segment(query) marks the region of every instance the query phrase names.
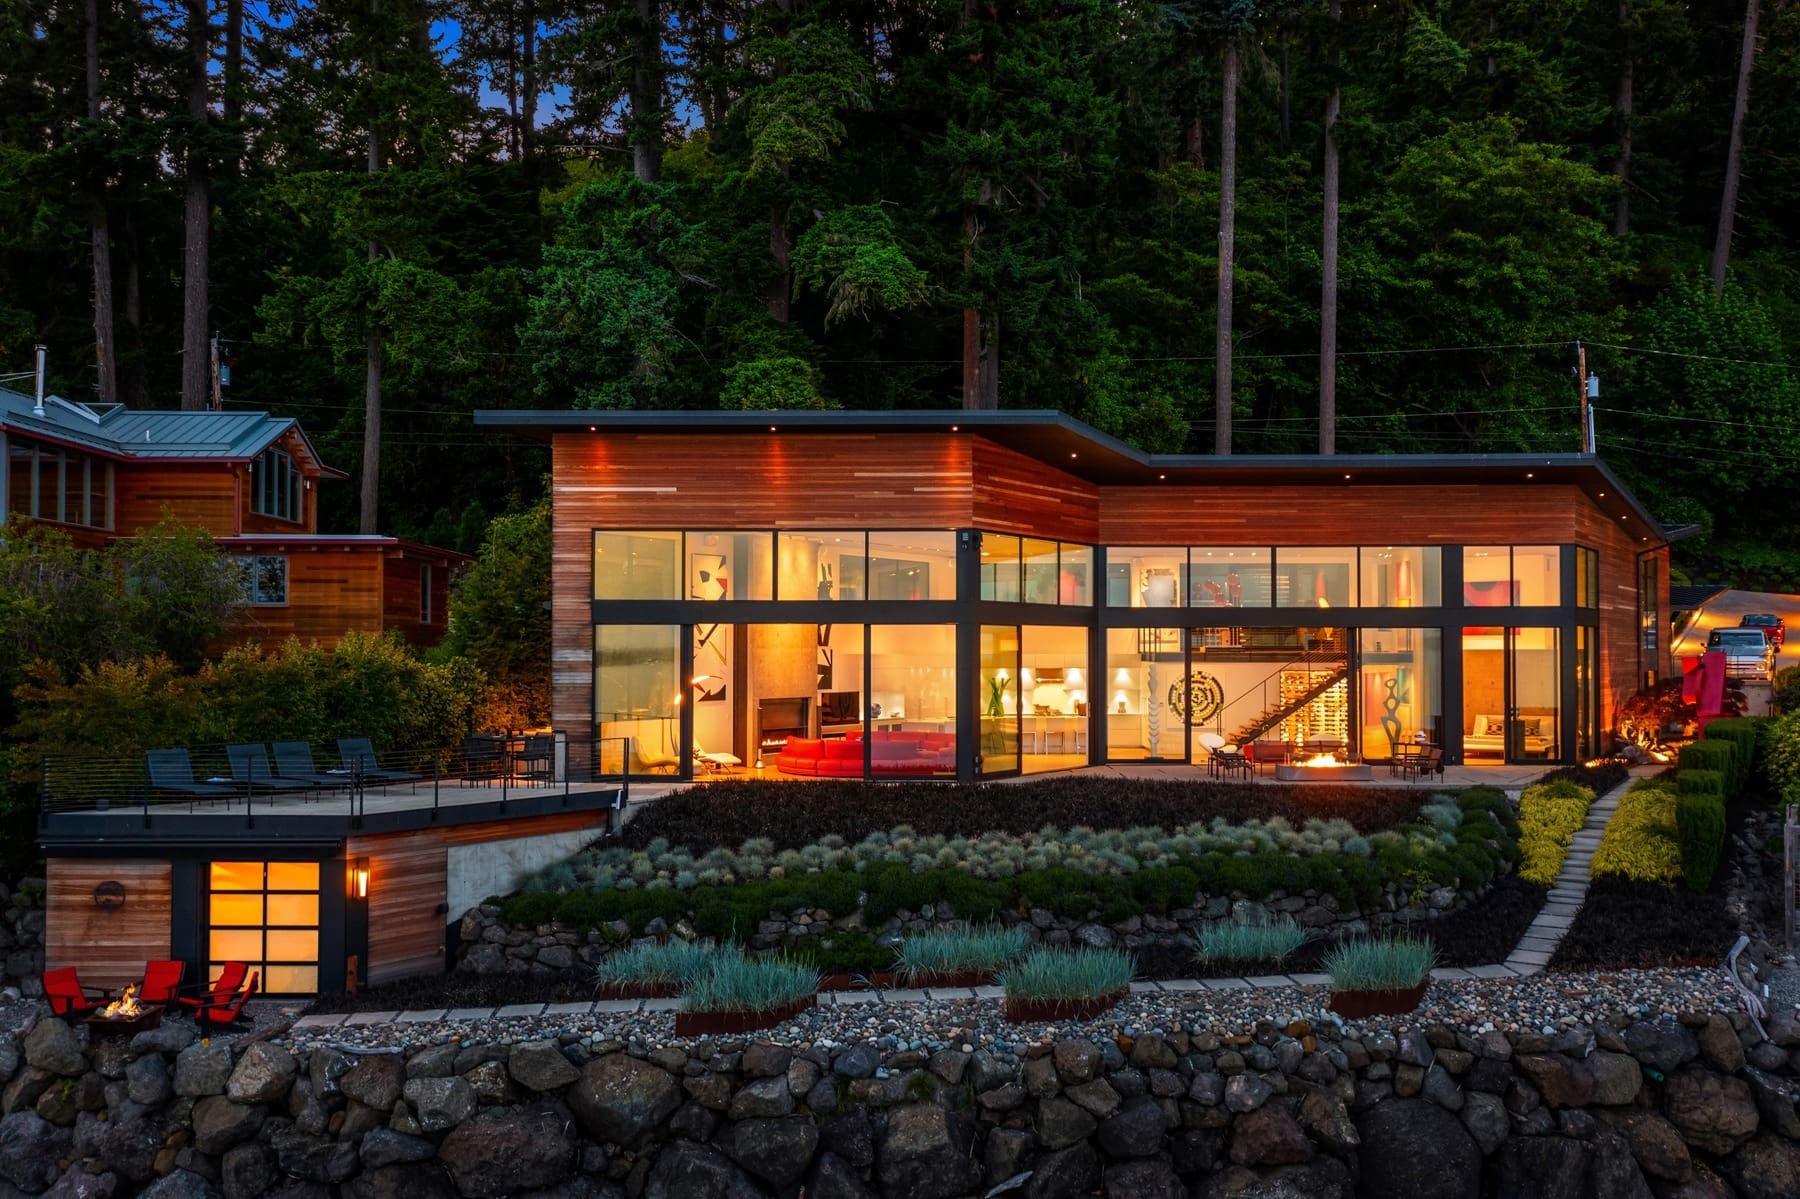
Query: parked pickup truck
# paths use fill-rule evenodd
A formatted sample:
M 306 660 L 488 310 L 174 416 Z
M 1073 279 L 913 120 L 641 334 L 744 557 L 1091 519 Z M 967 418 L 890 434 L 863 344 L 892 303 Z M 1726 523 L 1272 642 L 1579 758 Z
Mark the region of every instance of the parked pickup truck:
M 1722 651 L 1726 656 L 1727 675 L 1765 679 L 1771 675 L 1774 649 L 1760 628 L 1740 627 L 1716 628 L 1710 632 L 1706 647 L 1708 651 Z
M 1739 627 L 1760 629 L 1768 642 L 1779 653 L 1785 643 L 1785 624 L 1781 618 L 1771 613 L 1754 613 L 1745 615 L 1741 618 Z

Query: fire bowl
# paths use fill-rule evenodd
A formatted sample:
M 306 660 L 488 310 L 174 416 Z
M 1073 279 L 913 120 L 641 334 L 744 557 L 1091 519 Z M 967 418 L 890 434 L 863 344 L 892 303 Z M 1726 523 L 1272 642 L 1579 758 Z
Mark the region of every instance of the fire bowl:
M 1317 766 L 1308 766 L 1296 764 L 1281 764 L 1276 766 L 1275 776 L 1278 781 L 1295 782 L 1338 782 L 1371 781 L 1373 777 L 1371 766 L 1359 763 Z

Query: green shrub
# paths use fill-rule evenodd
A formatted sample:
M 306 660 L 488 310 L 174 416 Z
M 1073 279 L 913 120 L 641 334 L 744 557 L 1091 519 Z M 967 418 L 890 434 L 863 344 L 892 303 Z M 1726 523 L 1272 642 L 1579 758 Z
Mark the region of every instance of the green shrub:
M 818 973 L 810 967 L 776 958 L 751 958 L 728 955 L 715 958 L 707 970 L 690 978 L 681 995 L 681 1009 L 690 1012 L 760 1012 L 772 1010 L 814 995 L 818 984 Z
M 1402 990 L 1416 986 L 1428 976 L 1436 958 L 1436 945 L 1430 938 L 1401 935 L 1389 938 L 1357 939 L 1340 943 L 1328 956 L 1324 965 L 1334 991 L 1367 990 Z
M 1775 672 L 1772 683 L 1772 695 L 1777 711 L 1784 714 L 1793 713 L 1800 713 L 1800 666 L 1789 666 Z
M 1715 797 L 1722 805 L 1727 796 L 1726 777 L 1722 772 L 1714 770 L 1684 769 L 1678 771 L 1676 777 L 1677 794 Z
M 1702 744 L 1712 742 L 1726 742 L 1732 744 L 1736 752 L 1734 764 L 1736 773 L 1734 788 L 1739 793 L 1751 785 L 1757 771 L 1758 751 L 1762 728 L 1766 721 L 1747 717 L 1714 719 L 1704 727 Z
M 1685 791 L 1677 797 L 1675 814 L 1682 872 L 1690 889 L 1704 893 L 1710 888 L 1723 848 L 1726 825 L 1724 804 L 1717 794 L 1690 793 Z
M 1001 979 L 1007 999 L 1042 1000 L 1071 1000 L 1103 998 L 1125 990 L 1132 979 L 1134 964 L 1131 956 L 1116 950 L 1081 948 L 1038 948 L 1006 970 Z
M 637 943 L 621 948 L 600 961 L 593 970 L 596 984 L 668 983 L 679 984 L 711 968 L 713 963 L 725 956 L 742 956 L 737 944 L 714 945 L 710 942 L 691 942 L 676 938 L 664 943 Z
M 1519 816 L 1519 846 L 1522 857 L 1520 877 L 1528 882 L 1547 887 L 1559 876 L 1572 836 L 1582 827 L 1594 796 L 1591 790 L 1566 780 L 1529 785 L 1522 793 Z
M 1519 833 L 1519 826 L 1516 812 L 1503 791 L 1496 787 L 1483 785 L 1464 789 L 1457 795 L 1458 802 L 1466 814 L 1481 811 L 1489 813 L 1497 824 L 1516 840 Z
M 1762 740 L 1762 762 L 1770 783 L 1778 796 L 1794 795 L 1800 788 L 1800 705 L 1766 724 Z
M 1200 958 L 1213 961 L 1278 961 L 1300 947 L 1307 939 L 1307 932 L 1299 927 L 1291 916 L 1285 914 L 1272 918 L 1266 916 L 1252 920 L 1235 919 L 1205 927 L 1200 934 Z
M 894 956 L 891 948 L 880 944 L 865 930 L 856 929 L 834 930 L 804 939 L 787 950 L 786 955 L 789 959 L 824 973 L 870 974 L 884 969 Z
M 1734 742 L 1727 740 L 1700 740 L 1682 746 L 1678 752 L 1677 767 L 1680 773 L 1710 772 L 1719 775 L 1722 795 L 1728 797 L 1735 795 L 1739 788 L 1738 751 Z
M 898 949 L 895 971 L 909 979 L 928 974 L 946 974 L 973 971 L 996 971 L 1022 956 L 1028 947 L 1028 936 L 1023 926 L 990 927 L 938 931 L 908 936 Z
M 1639 881 L 1674 884 L 1683 877 L 1682 858 L 1676 827 L 1677 796 L 1668 786 L 1634 786 L 1620 801 L 1618 808 L 1608 823 L 1592 861 L 1591 873 L 1594 878 L 1613 876 Z

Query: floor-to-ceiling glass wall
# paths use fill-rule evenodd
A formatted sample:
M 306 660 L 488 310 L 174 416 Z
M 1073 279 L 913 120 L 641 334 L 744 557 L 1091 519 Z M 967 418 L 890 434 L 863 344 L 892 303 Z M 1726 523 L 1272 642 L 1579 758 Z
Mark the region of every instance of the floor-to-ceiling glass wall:
M 955 666 L 955 625 L 927 626 L 872 625 L 869 636 L 871 771 L 875 778 L 912 777 L 954 778 L 956 774 L 958 695 Z
M 1019 668 L 1021 768 L 1024 773 L 1066 769 L 1088 763 L 1089 681 L 1087 674 L 1088 630 L 1076 626 L 1024 626 L 1021 632 L 1021 663 Z
M 1462 629 L 1463 709 L 1463 748 L 1465 761 L 1562 761 L 1562 634 L 1558 628 L 1481 626 Z
M 1113 628 L 1106 633 L 1107 654 L 1104 675 L 1092 695 L 1106 706 L 1107 758 L 1115 760 L 1183 761 L 1188 757 L 1187 722 L 1170 700 L 1186 677 L 1186 630 L 1174 628 Z
M 639 775 L 678 774 L 682 769 L 680 713 L 688 686 L 681 676 L 681 625 L 602 625 L 595 628 L 594 691 L 601 772 Z
M 979 634 L 979 665 L 975 691 L 979 714 L 980 744 L 978 748 L 978 772 L 987 775 L 1018 771 L 1020 763 L 1019 629 L 1015 626 L 983 625 Z
M 1397 755 L 1400 746 L 1421 743 L 1442 746 L 1442 632 L 1433 628 L 1366 628 L 1357 630 L 1359 727 L 1361 754 L 1367 760 L 1389 760 Z

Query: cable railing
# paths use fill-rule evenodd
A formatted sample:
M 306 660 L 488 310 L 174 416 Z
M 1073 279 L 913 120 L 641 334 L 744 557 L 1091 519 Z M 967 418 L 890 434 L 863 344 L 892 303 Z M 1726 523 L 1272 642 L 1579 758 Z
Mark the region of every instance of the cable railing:
M 430 810 L 435 821 L 440 810 L 460 805 L 583 794 L 615 790 L 614 806 L 625 806 L 630 779 L 615 766 L 630 759 L 629 738 L 570 738 L 558 730 L 512 736 L 477 735 L 452 748 L 376 750 L 367 738 L 343 738 L 328 742 L 291 741 L 199 744 L 119 754 L 54 754 L 43 757 L 38 785 L 40 829 L 47 828 L 53 816 L 94 813 L 137 813 L 148 828 L 153 815 L 241 815 L 248 825 L 267 814 L 346 816 L 356 825 L 369 811 Z

